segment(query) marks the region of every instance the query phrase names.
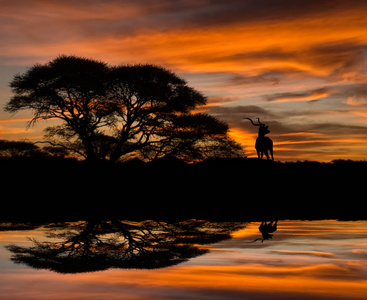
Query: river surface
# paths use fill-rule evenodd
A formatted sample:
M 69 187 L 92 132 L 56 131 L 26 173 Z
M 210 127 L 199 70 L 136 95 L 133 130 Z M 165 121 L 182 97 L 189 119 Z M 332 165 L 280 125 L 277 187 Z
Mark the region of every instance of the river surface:
M 0 299 L 93 299 L 270 299 L 367 299 L 367 221 L 340 221 L 332 220 L 310 221 L 291 221 L 238 223 L 224 222 L 219 223 L 193 220 L 177 223 L 168 223 L 152 221 L 137 222 L 116 220 L 35 225 L 31 224 L 1 224 L 0 239 Z

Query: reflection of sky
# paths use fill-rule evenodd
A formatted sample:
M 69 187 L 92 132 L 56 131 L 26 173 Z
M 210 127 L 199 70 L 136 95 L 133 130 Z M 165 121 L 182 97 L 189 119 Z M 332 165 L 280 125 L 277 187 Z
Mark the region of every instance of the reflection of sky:
M 129 270 L 113 269 L 106 271 L 90 273 L 60 275 L 50 271 L 30 269 L 24 266 L 15 266 L 9 263 L 10 254 L 1 248 L 0 293 L 6 299 L 47 299 L 112 299 L 191 299 L 255 299 L 366 299 L 367 291 L 367 222 L 306 221 L 302 222 L 288 221 L 280 221 L 272 240 L 249 243 L 259 237 L 258 223 L 249 224 L 246 228 L 234 233 L 232 239 L 213 245 L 210 253 L 176 266 L 155 270 Z M 33 232 L 0 232 L 0 240 L 2 245 L 12 242 L 19 243 L 28 243 L 26 236 L 34 237 Z M 35 235 L 40 238 L 39 231 Z

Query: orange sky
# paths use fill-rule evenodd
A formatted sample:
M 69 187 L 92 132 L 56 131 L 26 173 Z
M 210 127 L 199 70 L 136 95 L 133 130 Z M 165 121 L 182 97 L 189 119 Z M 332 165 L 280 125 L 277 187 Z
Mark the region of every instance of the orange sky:
M 15 73 L 20 72 L 37 63 L 44 63 L 61 54 L 74 54 L 103 60 L 112 64 L 135 63 L 154 63 L 171 69 L 187 80 L 190 85 L 203 92 L 210 99 L 207 111 L 229 122 L 234 137 L 245 146 L 248 156 L 254 156 L 254 146 L 257 130 L 243 117 L 258 118 L 269 126 L 274 143 L 276 160 L 318 160 L 327 161 L 338 158 L 362 160 L 367 158 L 367 64 L 367 1 L 339 1 L 241 0 L 163 1 L 151 0 L 123 1 L 119 0 L 101 1 L 94 0 L 86 1 L 27 0 L 11 1 L 0 0 L 0 107 L 4 106 L 11 96 L 11 92 L 7 85 Z M 25 132 L 25 122 L 5 122 L 10 118 L 25 119 L 32 115 L 24 113 L 13 116 L 0 111 L 0 139 L 40 138 L 45 124 L 39 124 Z

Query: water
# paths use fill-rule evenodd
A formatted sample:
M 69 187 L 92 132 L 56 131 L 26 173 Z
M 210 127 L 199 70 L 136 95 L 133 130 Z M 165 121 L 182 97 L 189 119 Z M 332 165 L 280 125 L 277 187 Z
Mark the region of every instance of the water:
M 311 221 L 279 221 L 275 232 L 263 240 L 258 228 L 261 223 L 216 223 L 192 220 L 175 224 L 170 224 L 151 221 L 141 222 L 116 221 L 112 222 L 82 222 L 52 225 L 15 227 L 11 224 L 3 224 L 0 233 L 0 299 L 230 299 L 367 299 L 367 221 L 352 221 L 344 222 L 333 220 Z

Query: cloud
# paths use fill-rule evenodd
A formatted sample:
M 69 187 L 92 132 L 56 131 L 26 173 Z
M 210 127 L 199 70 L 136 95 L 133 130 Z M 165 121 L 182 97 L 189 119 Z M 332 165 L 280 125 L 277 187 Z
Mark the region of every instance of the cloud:
M 367 47 L 365 42 L 361 43 L 357 38 L 349 38 L 349 39 L 333 41 L 317 44 L 305 52 L 305 58 L 310 64 L 317 65 L 321 68 L 331 68 L 333 71 L 332 76 L 337 76 L 343 79 L 343 75 L 352 71 L 359 70 L 361 63 L 365 60 Z
M 245 85 L 261 83 L 266 83 L 270 84 L 275 85 L 279 84 L 284 75 L 282 71 L 277 70 L 275 71 L 267 71 L 261 74 L 260 74 L 253 76 L 245 76 L 238 74 L 234 74 L 231 79 L 227 82 L 230 84 L 237 85 Z
M 270 117 L 270 118 L 274 117 L 274 114 L 270 111 L 263 108 L 259 106 L 253 105 L 247 105 L 245 106 L 233 106 L 227 107 L 229 106 L 221 107 L 214 107 L 210 109 L 210 113 L 217 114 L 227 119 L 238 119 L 240 115 L 245 117 L 248 116 L 253 117 L 254 115 L 261 116 Z
M 217 97 L 208 97 L 208 104 L 204 107 L 218 106 L 228 104 L 232 104 L 238 102 L 238 97 L 233 97 L 227 96 L 229 97 L 223 97 L 219 96 Z
M 313 90 L 301 92 L 282 93 L 276 94 L 271 95 L 266 97 L 267 101 L 276 102 L 283 102 L 304 101 L 315 101 L 329 96 L 336 92 L 338 92 L 334 89 L 326 87 Z
M 324 123 L 308 123 L 290 124 L 288 119 L 296 117 L 304 117 L 319 116 L 325 114 L 325 111 L 313 110 L 299 110 L 290 108 L 283 110 L 278 110 L 270 108 L 265 105 L 264 106 L 250 105 L 234 105 L 232 106 L 222 106 L 210 107 L 208 113 L 214 114 L 230 123 L 234 123 L 241 127 L 247 127 L 249 121 L 243 119 L 246 118 L 253 118 L 251 119 L 261 118 L 262 123 L 271 124 L 273 131 L 279 134 L 295 134 L 305 132 L 309 130 L 313 131 L 320 126 L 324 126 Z M 333 126 L 329 123 L 326 123 L 327 127 Z M 363 129 L 365 127 L 357 126 L 357 128 Z
M 248 117 L 254 119 L 255 122 L 258 117 L 263 121 L 266 120 L 272 120 L 274 126 L 274 120 L 275 114 L 268 110 L 258 106 L 252 105 L 248 105 L 246 106 L 217 106 L 211 107 L 208 111 L 208 113 L 215 115 L 222 119 L 226 121 L 233 127 L 244 129 L 245 128 L 252 128 L 251 123 L 247 120 L 243 119 Z
M 29 122 L 34 118 L 16 118 L 14 119 L 0 119 L 0 123 L 7 123 L 20 122 L 24 123 L 25 122 Z
M 109 1 L 42 1 L 12 2 L 2 6 L 2 20 L 0 32 L 2 39 L 7 41 L 0 48 L 0 55 L 33 56 L 43 57 L 50 53 L 56 55 L 66 51 L 81 52 L 110 56 L 120 56 L 120 61 L 125 54 L 128 60 L 132 53 L 137 57 L 142 57 L 167 63 L 183 68 L 185 66 L 192 70 L 194 65 L 204 71 L 227 71 L 232 70 L 241 75 L 256 76 L 278 70 L 290 69 L 307 71 L 320 72 L 332 62 L 325 65 L 325 52 L 332 50 L 330 57 L 338 62 L 342 59 L 349 59 L 348 55 L 341 55 L 336 51 L 343 43 L 337 44 L 335 40 L 355 38 L 351 31 L 340 28 L 340 23 L 347 22 L 352 29 L 357 27 L 361 32 L 361 26 L 366 25 L 363 18 L 350 18 L 346 12 L 352 9 L 343 1 L 336 6 L 327 1 L 323 2 L 315 1 L 303 2 L 301 10 L 298 3 L 290 1 L 196 1 L 177 1 L 173 4 L 169 1 L 143 1 L 123 2 L 115 0 Z M 360 13 L 355 7 L 367 5 L 359 2 L 354 4 L 353 15 Z M 349 42 L 344 44 L 344 54 L 348 49 Z M 358 47 L 349 49 L 358 52 Z M 322 31 L 317 32 L 322 23 Z M 335 18 L 340 21 L 335 24 Z

